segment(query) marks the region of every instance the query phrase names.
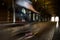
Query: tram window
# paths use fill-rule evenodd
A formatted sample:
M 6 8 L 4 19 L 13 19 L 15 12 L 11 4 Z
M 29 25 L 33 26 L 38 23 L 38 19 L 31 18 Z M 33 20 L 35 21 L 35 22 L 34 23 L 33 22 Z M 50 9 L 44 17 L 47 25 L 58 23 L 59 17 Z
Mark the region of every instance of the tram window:
M 40 14 L 39 16 L 39 21 L 41 21 Z
M 16 17 L 16 21 L 23 21 L 25 10 L 24 8 L 17 8 L 15 12 L 16 12 L 16 16 L 14 17 Z
M 35 21 L 35 13 L 33 13 L 33 21 Z
M 38 14 L 36 14 L 36 20 L 38 20 Z
M 26 10 L 23 8 L 22 7 L 22 11 L 25 15 L 26 14 Z
M 31 11 L 29 11 L 29 17 L 31 20 Z
M 40 18 L 39 20 L 40 16 L 39 14 L 38 17 L 38 21 L 40 21 Z

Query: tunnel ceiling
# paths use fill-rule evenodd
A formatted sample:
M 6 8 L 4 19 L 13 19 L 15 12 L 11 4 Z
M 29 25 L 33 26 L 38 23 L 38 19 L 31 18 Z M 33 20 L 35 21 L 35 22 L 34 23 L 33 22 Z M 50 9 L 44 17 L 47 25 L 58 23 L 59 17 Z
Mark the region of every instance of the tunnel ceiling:
M 40 7 L 44 9 L 48 12 L 50 13 L 48 14 L 55 15 L 56 13 L 56 6 L 54 2 L 54 0 L 36 0 L 38 1 L 32 0 L 33 4 L 35 8 L 36 9 L 40 11 Z

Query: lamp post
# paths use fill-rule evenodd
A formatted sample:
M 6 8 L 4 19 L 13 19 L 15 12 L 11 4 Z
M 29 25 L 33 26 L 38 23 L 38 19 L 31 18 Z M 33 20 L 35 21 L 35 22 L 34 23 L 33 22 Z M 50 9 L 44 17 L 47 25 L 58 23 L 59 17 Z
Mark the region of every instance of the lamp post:
M 15 16 L 15 9 L 14 4 L 14 0 L 12 0 L 12 4 L 13 12 L 13 23 L 17 22 L 16 21 Z

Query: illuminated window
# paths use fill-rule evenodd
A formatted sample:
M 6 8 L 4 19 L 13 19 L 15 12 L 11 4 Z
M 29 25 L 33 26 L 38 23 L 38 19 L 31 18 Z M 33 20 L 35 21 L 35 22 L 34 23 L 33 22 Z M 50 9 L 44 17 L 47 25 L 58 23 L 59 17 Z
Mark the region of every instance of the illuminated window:
M 22 11 L 25 15 L 26 13 L 26 11 L 23 7 Z
M 35 12 L 33 15 L 33 21 L 35 21 Z
M 38 13 L 36 16 L 36 20 L 38 20 Z

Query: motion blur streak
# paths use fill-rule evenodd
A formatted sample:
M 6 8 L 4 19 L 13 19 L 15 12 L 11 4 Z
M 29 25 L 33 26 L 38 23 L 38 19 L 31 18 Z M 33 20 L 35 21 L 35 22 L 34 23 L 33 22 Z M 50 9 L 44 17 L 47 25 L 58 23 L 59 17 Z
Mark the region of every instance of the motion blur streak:
M 40 13 L 36 11 L 31 4 L 31 2 L 26 0 L 17 0 L 16 3 L 18 5 L 26 8 L 36 13 Z

